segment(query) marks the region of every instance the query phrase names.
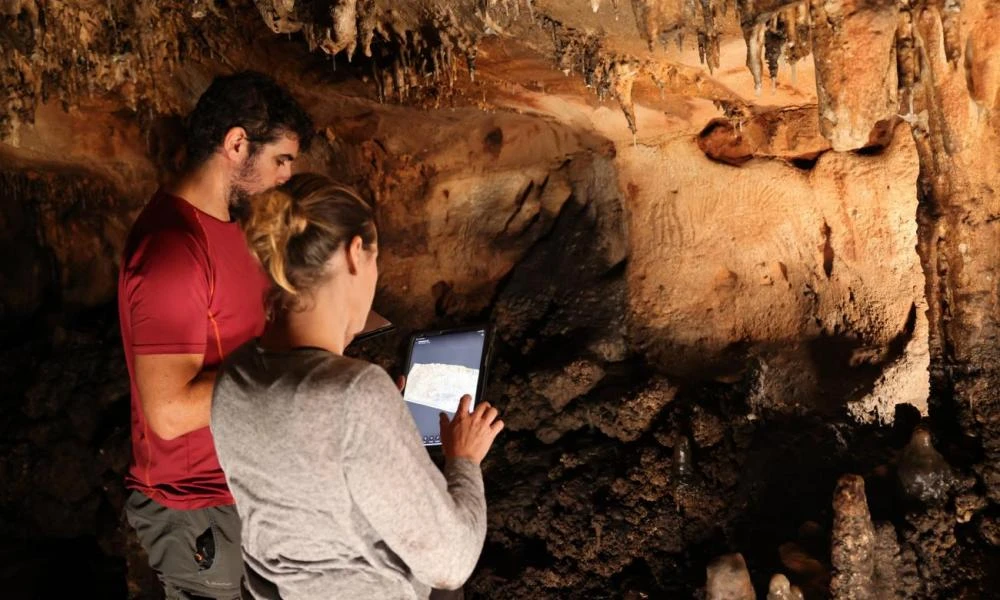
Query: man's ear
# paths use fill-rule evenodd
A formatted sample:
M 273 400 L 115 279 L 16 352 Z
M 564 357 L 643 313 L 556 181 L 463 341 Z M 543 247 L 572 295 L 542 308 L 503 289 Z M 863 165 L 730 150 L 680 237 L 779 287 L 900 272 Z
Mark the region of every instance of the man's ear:
M 241 127 L 232 127 L 226 134 L 223 141 L 222 148 L 224 155 L 231 160 L 239 162 L 246 156 L 249 150 L 249 141 L 247 133 L 245 129 Z
M 349 273 L 353 275 L 358 273 L 358 267 L 361 263 L 363 249 L 363 241 L 360 236 L 354 236 L 349 243 L 347 247 L 346 258 Z

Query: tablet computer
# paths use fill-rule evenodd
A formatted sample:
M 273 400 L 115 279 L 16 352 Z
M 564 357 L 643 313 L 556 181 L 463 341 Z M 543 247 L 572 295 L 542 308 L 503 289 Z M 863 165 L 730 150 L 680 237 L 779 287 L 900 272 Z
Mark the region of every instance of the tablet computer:
M 419 430 L 424 446 L 441 445 L 439 413 L 444 412 L 451 418 L 457 410 L 461 396 L 467 394 L 472 396 L 472 408 L 483 396 L 492 344 L 491 330 L 487 325 L 452 329 L 420 332 L 411 337 L 406 365 L 406 381 L 403 397 Z
M 361 342 L 392 330 L 396 328 L 389 320 L 373 310 L 369 310 L 363 330 L 352 339 L 351 343 Z

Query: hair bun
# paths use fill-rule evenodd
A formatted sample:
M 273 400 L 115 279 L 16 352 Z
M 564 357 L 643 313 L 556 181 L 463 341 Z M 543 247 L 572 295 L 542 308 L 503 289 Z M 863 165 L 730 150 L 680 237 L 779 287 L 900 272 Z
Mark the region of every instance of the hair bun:
M 290 238 L 303 232 L 308 225 L 308 219 L 295 211 L 295 202 L 291 195 L 280 189 L 273 189 L 259 194 L 254 198 L 251 217 L 247 224 L 245 232 L 248 244 L 262 266 L 279 286 L 292 295 L 296 296 L 297 292 L 288 280 L 285 271 L 285 251 Z
M 378 239 L 373 209 L 351 189 L 336 184 L 325 176 L 312 173 L 300 173 L 293 176 L 279 188 L 260 193 L 251 200 L 252 214 L 247 222 L 246 235 L 250 246 L 273 283 L 266 300 L 269 318 L 282 311 L 301 306 L 307 297 L 332 274 L 329 259 L 337 251 L 345 248 L 356 237 L 360 237 L 364 248 L 370 251 Z
M 288 205 L 286 209 L 287 221 L 289 229 L 289 238 L 299 235 L 305 231 L 309 224 L 308 218 L 302 214 L 297 205 L 292 198 L 288 195 Z
M 252 213 L 247 229 L 260 233 L 275 231 L 281 230 L 281 225 L 288 223 L 293 201 L 290 195 L 279 189 L 272 189 L 256 195 L 252 201 Z

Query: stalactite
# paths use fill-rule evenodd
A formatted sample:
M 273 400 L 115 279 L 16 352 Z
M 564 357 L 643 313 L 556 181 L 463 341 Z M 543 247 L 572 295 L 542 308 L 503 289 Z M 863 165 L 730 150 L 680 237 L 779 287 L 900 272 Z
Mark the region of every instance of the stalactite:
M 779 60 L 783 53 L 787 38 L 785 21 L 780 18 L 780 14 L 776 13 L 768 20 L 765 33 L 764 48 L 764 57 L 768 68 L 768 72 L 772 85 L 772 89 L 776 88 L 779 65 Z
M 635 64 L 626 62 L 615 62 L 611 69 L 610 73 L 612 93 L 624 112 L 630 130 L 633 134 L 637 134 L 637 127 L 634 103 L 632 97 L 632 90 L 635 79 L 638 74 L 638 69 Z
M 775 86 L 781 57 L 788 61 L 794 83 L 796 62 L 811 53 L 811 36 L 809 18 L 808 3 L 800 0 L 736 0 L 735 4 L 747 49 L 747 66 L 755 82 L 755 91 L 759 94 L 761 90 L 765 63 L 773 86 Z
M 905 10 L 899 12 L 899 21 L 896 34 L 896 47 L 898 82 L 900 93 L 900 97 L 904 118 L 912 125 L 916 125 L 914 110 L 914 100 L 915 88 L 920 78 L 921 66 L 921 55 L 916 44 L 912 12 Z
M 373 61 L 371 64 L 372 68 L 372 75 L 376 90 L 376 95 L 379 103 L 384 105 L 385 99 L 385 91 L 384 82 L 379 68 L 377 62 Z
M 752 112 L 750 108 L 744 104 L 728 100 L 714 100 L 713 103 L 716 108 L 721 111 L 726 118 L 733 123 L 734 127 L 739 130 L 744 122 L 748 121 L 752 116 Z
M 633 11 L 638 29 L 642 38 L 646 41 L 649 50 L 653 50 L 656 41 L 658 37 L 660 13 L 659 10 L 659 4 L 657 0 L 632 0 Z
M 708 66 L 710 73 L 718 68 L 720 63 L 720 34 L 717 28 L 716 20 L 717 0 L 700 0 L 701 20 L 701 27 L 699 31 L 699 52 L 704 55 L 703 62 Z
M 295 7 L 294 2 L 289 3 L 283 2 L 275 2 L 272 0 L 254 0 L 254 3 L 260 13 L 262 18 L 269 28 L 276 33 L 292 33 L 301 30 L 303 25 L 296 17 Z
M 38 102 L 55 100 L 70 109 L 81 96 L 113 91 L 120 95 L 125 106 L 135 109 L 146 103 L 160 110 L 176 109 L 180 102 L 176 90 L 161 85 L 161 81 L 175 71 L 183 60 L 212 55 L 213 50 L 202 35 L 185 36 L 186 32 L 203 28 L 225 29 L 226 23 L 210 11 L 205 17 L 194 18 L 188 4 L 161 4 L 147 0 L 127 4 L 130 14 L 117 1 L 107 0 L 83 6 L 66 3 L 38 3 L 29 0 L 4 4 L 4 35 L 0 37 L 0 55 L 5 58 L 0 74 L 0 83 L 8 93 L 0 109 L 0 137 L 16 137 L 19 123 L 31 123 Z M 147 23 L 157 23 L 154 29 Z
M 647 75 L 660 90 L 661 94 L 666 90 L 696 90 L 699 95 L 711 99 L 726 115 L 739 122 L 749 117 L 750 111 L 740 98 L 720 86 L 716 86 L 697 69 L 662 63 L 654 60 L 645 61 L 605 55 L 600 36 L 563 28 L 557 23 L 549 21 L 551 29 L 557 67 L 567 74 L 580 73 L 589 87 L 603 100 L 610 94 L 619 102 L 633 135 L 638 131 L 632 92 L 635 79 L 640 75 Z
M 375 0 L 361 0 L 358 10 L 358 38 L 365 57 L 371 58 L 371 45 L 375 34 L 376 24 L 378 17 L 375 5 Z
M 962 0 L 945 0 L 941 12 L 941 17 L 943 33 L 943 39 L 945 51 L 945 55 L 954 68 L 962 57 L 962 51 L 961 10 Z
M 477 47 L 473 45 L 466 50 L 465 55 L 466 65 L 469 73 L 470 81 L 475 81 L 477 51 Z
M 345 51 L 348 57 L 352 55 L 357 45 L 358 33 L 358 17 L 356 0 L 339 1 L 330 9 L 331 13 L 333 38 L 333 46 L 324 49 L 331 55 L 335 55 L 341 51 Z
M 811 52 L 811 34 L 808 9 L 805 3 L 798 3 L 783 9 L 782 13 L 787 35 L 787 42 L 785 46 L 785 59 L 788 63 L 793 86 L 796 82 L 796 67 L 798 61 L 808 56 Z
M 767 28 L 767 22 L 757 22 L 752 27 L 746 40 L 748 49 L 747 56 L 747 66 L 751 73 L 754 83 L 755 93 L 759 95 L 762 87 L 765 35 Z
M 435 84 L 440 83 L 440 72 L 442 67 L 441 56 L 441 48 L 435 48 L 431 51 L 430 60 L 430 70 L 432 79 Z

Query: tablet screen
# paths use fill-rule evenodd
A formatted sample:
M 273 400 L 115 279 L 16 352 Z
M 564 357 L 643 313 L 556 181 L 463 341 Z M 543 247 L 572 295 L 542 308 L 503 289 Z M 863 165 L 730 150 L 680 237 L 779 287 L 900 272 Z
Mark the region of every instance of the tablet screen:
M 461 396 L 467 394 L 473 397 L 473 406 L 477 401 L 482 385 L 487 332 L 484 328 L 416 334 L 412 341 L 404 397 L 416 423 L 425 445 L 440 445 L 440 430 L 439 413 L 444 412 L 451 418 L 457 409 Z

